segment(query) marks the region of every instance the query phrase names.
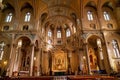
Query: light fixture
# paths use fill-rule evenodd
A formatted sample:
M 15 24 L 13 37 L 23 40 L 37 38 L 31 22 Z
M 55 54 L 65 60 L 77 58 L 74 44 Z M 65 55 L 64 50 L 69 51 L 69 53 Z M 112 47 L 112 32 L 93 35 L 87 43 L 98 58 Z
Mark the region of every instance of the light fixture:
M 84 61 L 86 58 L 84 55 L 83 57 Z
M 34 60 L 36 60 L 36 57 L 34 57 Z
M 7 65 L 7 61 L 4 61 L 3 64 L 6 65 Z

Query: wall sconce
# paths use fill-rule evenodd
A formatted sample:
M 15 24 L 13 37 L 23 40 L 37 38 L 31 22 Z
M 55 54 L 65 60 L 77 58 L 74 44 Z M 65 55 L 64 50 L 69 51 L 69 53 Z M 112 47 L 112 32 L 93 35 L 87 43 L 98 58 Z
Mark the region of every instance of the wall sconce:
M 36 59 L 36 57 L 34 57 L 34 62 Z
M 2 63 L 6 66 L 7 65 L 7 61 L 5 61 Z
M 84 55 L 83 57 L 84 61 L 86 58 Z

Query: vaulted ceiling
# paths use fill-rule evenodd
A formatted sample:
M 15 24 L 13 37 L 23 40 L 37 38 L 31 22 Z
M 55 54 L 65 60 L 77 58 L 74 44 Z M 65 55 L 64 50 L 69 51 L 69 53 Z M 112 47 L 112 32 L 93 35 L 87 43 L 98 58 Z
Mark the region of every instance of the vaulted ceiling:
M 73 22 L 73 24 L 75 24 L 75 20 L 78 18 L 84 17 L 83 16 L 84 12 L 84 8 L 88 6 L 91 7 L 93 7 L 96 11 L 101 8 L 105 6 L 110 7 L 108 8 L 114 9 L 115 7 L 119 7 L 120 5 L 120 0 L 16 0 L 16 2 L 13 0 L 3 0 L 3 3 L 6 7 L 6 5 L 9 6 L 10 6 L 16 10 L 20 9 L 20 11 L 24 8 L 24 4 L 28 3 L 27 4 L 32 8 L 33 8 L 33 10 L 36 16 L 38 15 L 39 17 L 37 18 L 42 18 L 44 20 L 46 17 L 47 19 L 45 23 L 50 22 L 51 24 L 56 23 L 55 25 L 61 25 L 61 23 L 68 23 Z M 1 2 L 2 0 L 0 0 Z M 18 5 L 20 6 L 17 6 Z

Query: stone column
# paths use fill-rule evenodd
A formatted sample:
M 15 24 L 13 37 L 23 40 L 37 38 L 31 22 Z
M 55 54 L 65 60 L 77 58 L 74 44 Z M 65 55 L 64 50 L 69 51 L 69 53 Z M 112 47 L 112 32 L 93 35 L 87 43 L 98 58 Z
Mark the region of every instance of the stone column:
M 79 59 L 79 69 L 82 70 L 83 68 L 83 56 L 82 51 L 79 51 L 79 55 L 78 53 Z
M 10 63 L 8 68 L 9 72 L 9 74 L 8 74 L 10 78 L 13 74 L 13 70 L 15 61 L 16 54 L 15 53 L 16 49 L 16 45 L 14 44 L 11 45 L 11 46 L 10 59 L 9 58 L 10 62 L 8 63 Z
M 91 74 L 90 62 L 88 49 L 88 44 L 86 42 L 85 44 L 86 50 L 85 48 L 86 52 L 86 58 L 88 69 L 88 74 Z
M 31 57 L 30 70 L 30 76 L 34 75 L 33 74 L 33 70 L 34 60 L 34 44 L 31 45 L 32 50 Z
M 68 74 L 71 74 L 72 71 L 71 66 L 71 60 L 72 54 L 70 50 L 68 52 Z
M 53 44 L 56 44 L 57 43 L 56 39 L 57 33 L 57 29 L 55 27 L 53 35 L 54 34 L 53 36 L 52 34 L 53 38 Z
M 41 50 L 37 49 L 36 54 L 36 58 L 35 65 L 37 68 L 37 75 L 35 76 L 39 76 L 40 74 L 40 51 Z
M 13 71 L 15 72 L 16 70 L 17 74 L 19 70 L 19 66 L 21 59 L 21 47 L 18 48 L 18 46 L 15 51 L 16 57 L 15 55 L 15 59 Z
M 52 52 L 50 52 L 49 55 L 49 72 L 51 76 L 52 74 Z
M 40 69 L 40 75 L 42 75 L 42 60 L 43 56 L 42 58 L 43 54 L 42 56 L 43 52 L 43 49 L 41 47 L 40 52 L 40 67 L 39 65 Z
M 105 59 L 103 61 L 104 66 L 107 73 L 110 73 L 111 72 L 111 68 L 112 68 L 111 64 L 110 64 L 110 57 L 109 56 L 111 56 L 109 55 L 109 51 L 108 50 L 109 49 L 106 42 L 103 43 L 102 48 L 103 49 L 103 54 L 105 55 L 103 57 Z M 105 38 L 104 38 L 105 39 Z M 105 41 L 106 41 L 106 40 Z
M 10 55 L 8 63 L 6 76 L 9 76 L 10 78 L 10 71 L 11 61 L 11 57 L 13 49 L 13 44 L 11 44 L 10 47 Z
M 62 42 L 65 43 L 66 38 L 66 34 L 64 28 L 62 28 L 62 33 L 61 31 L 62 35 Z
M 104 66 L 103 61 L 104 57 L 103 59 L 103 52 L 101 47 L 98 51 L 99 53 L 99 58 L 100 70 L 104 70 Z

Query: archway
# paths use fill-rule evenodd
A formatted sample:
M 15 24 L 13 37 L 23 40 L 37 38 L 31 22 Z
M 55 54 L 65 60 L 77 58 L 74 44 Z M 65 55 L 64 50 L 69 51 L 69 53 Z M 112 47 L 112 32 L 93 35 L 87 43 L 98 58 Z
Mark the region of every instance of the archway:
M 103 72 L 101 73 L 106 73 L 104 65 L 104 61 L 103 50 L 102 46 L 103 44 L 101 38 L 97 36 L 93 35 L 89 37 L 88 40 L 88 53 L 90 64 L 90 69 L 92 74 L 96 74 L 100 72 L 101 71 Z
M 17 75 L 24 76 L 22 75 L 27 76 L 29 75 L 30 67 L 30 62 L 31 58 L 30 60 L 31 56 L 31 51 L 32 53 L 31 49 L 31 45 L 30 47 L 31 43 L 31 42 L 29 38 L 25 37 L 21 37 L 17 40 L 15 52 L 16 57 L 15 58 L 15 62 L 13 71 L 15 74 L 13 75 L 16 75 L 17 72 Z

